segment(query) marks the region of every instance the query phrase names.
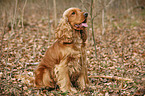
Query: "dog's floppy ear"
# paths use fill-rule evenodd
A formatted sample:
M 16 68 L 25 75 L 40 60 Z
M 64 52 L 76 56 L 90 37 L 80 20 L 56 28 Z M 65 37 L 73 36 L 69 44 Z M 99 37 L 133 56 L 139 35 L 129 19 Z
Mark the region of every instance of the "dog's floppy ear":
M 61 39 L 62 41 L 62 43 L 72 43 L 72 39 L 73 31 L 68 21 L 68 19 L 63 17 L 60 21 L 60 22 L 55 33 L 55 37 L 58 39 Z

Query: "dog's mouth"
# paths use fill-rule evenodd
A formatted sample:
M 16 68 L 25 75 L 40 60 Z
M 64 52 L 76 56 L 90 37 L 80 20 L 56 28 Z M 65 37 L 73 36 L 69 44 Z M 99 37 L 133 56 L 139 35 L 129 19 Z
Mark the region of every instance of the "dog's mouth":
M 86 24 L 87 20 L 85 19 L 82 23 L 78 24 L 75 24 L 75 27 L 79 28 L 86 27 L 84 28 L 88 27 L 87 22 Z

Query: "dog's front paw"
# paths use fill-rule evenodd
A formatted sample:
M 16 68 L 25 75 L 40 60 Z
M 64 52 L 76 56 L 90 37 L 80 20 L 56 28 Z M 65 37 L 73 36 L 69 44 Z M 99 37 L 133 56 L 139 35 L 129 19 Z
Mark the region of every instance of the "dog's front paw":
M 68 92 L 73 93 L 77 93 L 77 90 L 75 88 L 71 87 L 69 88 L 65 88 L 59 89 L 63 92 Z
M 73 93 L 77 93 L 77 90 L 74 88 L 72 86 L 70 92 Z

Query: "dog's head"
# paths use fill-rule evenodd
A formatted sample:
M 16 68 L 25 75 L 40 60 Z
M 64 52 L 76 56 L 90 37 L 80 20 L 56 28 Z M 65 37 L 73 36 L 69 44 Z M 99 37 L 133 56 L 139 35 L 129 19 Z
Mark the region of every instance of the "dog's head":
M 81 9 L 77 8 L 70 8 L 66 10 L 63 14 L 63 18 L 68 21 L 70 25 L 71 25 L 73 29 L 78 30 L 84 30 L 84 28 L 88 27 L 87 22 L 88 13 L 86 12 L 81 11 Z

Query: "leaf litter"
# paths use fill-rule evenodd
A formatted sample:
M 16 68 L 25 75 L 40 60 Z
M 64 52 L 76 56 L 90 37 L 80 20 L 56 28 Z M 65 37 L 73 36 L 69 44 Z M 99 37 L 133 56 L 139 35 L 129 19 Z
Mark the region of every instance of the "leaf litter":
M 94 49 L 91 36 L 90 34 L 87 43 L 87 50 L 88 74 L 90 81 L 90 85 L 87 91 L 78 91 L 77 95 L 96 95 L 100 96 L 104 95 L 107 96 L 111 95 L 114 96 L 123 95 L 144 94 L 145 82 L 145 41 L 145 22 L 144 21 L 138 26 L 132 27 L 125 25 L 123 25 L 128 27 L 119 28 L 117 29 L 110 25 L 106 28 L 106 33 L 103 35 L 101 35 L 101 29 L 96 27 L 95 32 L 95 36 L 97 44 L 96 43 L 97 51 L 97 60 L 95 57 Z M 31 19 L 27 21 L 28 25 L 23 28 L 19 27 L 13 32 L 10 30 L 4 35 L 2 47 L 2 59 L 0 63 L 0 87 L 1 85 L 0 91 L 0 95 L 13 95 L 11 94 L 20 95 L 28 95 L 32 94 L 39 95 L 37 94 L 54 95 L 68 95 L 66 94 L 73 95 L 67 92 L 63 93 L 58 91 L 57 89 L 50 91 L 43 89 L 37 89 L 33 87 L 33 81 L 29 80 L 35 78 L 33 73 L 36 67 L 39 63 L 41 59 L 44 55 L 46 49 L 54 43 L 54 34 L 55 33 L 51 32 L 52 36 L 49 36 L 48 21 L 42 22 L 40 19 L 39 21 Z M 91 29 L 89 29 L 89 33 L 91 33 Z M 119 24 L 116 21 L 115 24 Z M 51 38 L 50 40 L 49 42 L 49 38 Z

